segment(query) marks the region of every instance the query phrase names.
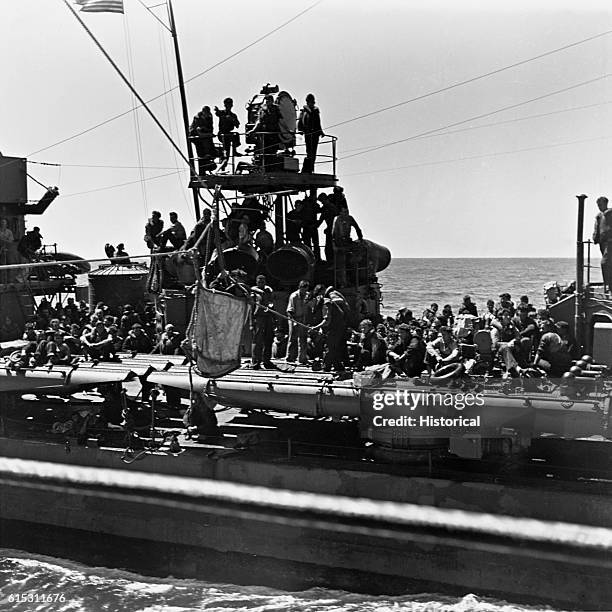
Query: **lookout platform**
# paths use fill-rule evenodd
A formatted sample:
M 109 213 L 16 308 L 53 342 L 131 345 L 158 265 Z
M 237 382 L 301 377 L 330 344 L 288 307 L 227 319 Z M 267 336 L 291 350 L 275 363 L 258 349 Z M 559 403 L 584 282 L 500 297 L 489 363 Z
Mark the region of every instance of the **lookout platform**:
M 302 173 L 281 170 L 270 172 L 258 172 L 229 174 L 215 173 L 201 175 L 191 180 L 190 188 L 203 188 L 214 189 L 217 185 L 223 190 L 235 190 L 245 194 L 253 194 L 272 191 L 303 191 L 332 188 L 337 185 L 338 179 L 334 174 Z

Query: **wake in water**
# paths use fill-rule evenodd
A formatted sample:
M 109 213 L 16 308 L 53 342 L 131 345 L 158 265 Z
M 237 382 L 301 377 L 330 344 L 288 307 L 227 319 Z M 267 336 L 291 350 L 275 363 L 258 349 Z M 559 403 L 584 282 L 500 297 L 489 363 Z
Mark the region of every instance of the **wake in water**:
M 191 580 L 149 578 L 121 570 L 85 566 L 74 562 L 0 548 L 0 609 L 28 612 L 36 611 L 131 612 L 227 612 L 232 611 L 265 612 L 531 612 L 551 609 L 512 605 L 505 602 L 468 595 L 461 598 L 429 594 L 397 596 L 371 596 L 317 588 L 299 592 L 286 592 L 264 587 L 215 584 Z M 43 595 L 63 595 L 64 600 L 50 603 L 40 601 Z M 26 596 L 38 594 L 39 601 L 15 601 L 17 595 Z

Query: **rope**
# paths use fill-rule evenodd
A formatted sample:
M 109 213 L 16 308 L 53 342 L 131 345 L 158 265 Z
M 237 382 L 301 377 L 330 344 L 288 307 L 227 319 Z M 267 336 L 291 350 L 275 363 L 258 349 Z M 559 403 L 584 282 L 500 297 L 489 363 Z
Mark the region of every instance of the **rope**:
M 130 90 L 150 116 L 174 149 L 178 152 L 179 156 L 183 159 L 189 168 L 193 176 L 198 176 L 198 174 L 190 161 L 174 141 L 172 137 L 157 118 L 147 104 L 111 57 L 67 0 L 63 0 L 67 7 L 106 58 Z
M 138 171 L 139 173 L 142 199 L 145 215 L 148 216 L 149 209 L 143 165 L 143 154 L 141 133 L 139 117 L 139 113 L 137 109 L 132 115 L 136 141 L 137 160 L 139 167 Z M 135 82 L 134 69 L 130 31 L 129 28 L 129 22 L 126 14 L 123 22 L 127 61 L 128 69 L 128 73 L 130 80 Z M 132 104 L 134 105 L 136 101 L 135 97 L 132 93 Z
M 271 308 L 267 307 L 263 307 L 263 311 L 269 312 L 290 322 L 296 325 L 301 326 L 311 331 L 315 328 L 309 326 L 276 311 Z
M 37 262 L 33 262 L 14 264 L 8 264 L 0 265 L 0 269 L 14 269 L 29 268 L 48 267 L 74 264 L 75 265 L 86 263 L 93 263 L 108 262 L 110 258 L 106 257 L 105 258 L 85 259 L 79 259 L 60 261 Z M 170 251 L 172 252 L 156 253 L 152 253 L 140 255 L 130 255 L 130 259 L 140 259 L 149 258 L 149 259 L 176 255 L 182 251 Z
M 48 189 L 48 186 L 45 185 L 39 181 L 31 175 L 30 174 L 26 172 L 27 177 L 28 177 L 39 185 L 45 189 Z

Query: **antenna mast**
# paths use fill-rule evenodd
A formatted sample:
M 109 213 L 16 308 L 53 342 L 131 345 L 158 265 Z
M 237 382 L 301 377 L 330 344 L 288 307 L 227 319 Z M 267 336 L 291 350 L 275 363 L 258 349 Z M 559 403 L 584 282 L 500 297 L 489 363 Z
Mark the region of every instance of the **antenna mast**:
M 172 35 L 176 61 L 178 82 L 180 94 L 183 119 L 186 139 L 188 156 L 191 162 L 190 166 L 191 176 L 192 179 L 197 178 L 195 171 L 195 162 L 193 152 L 193 145 L 189 136 L 189 130 L 190 126 L 182 66 L 176 26 L 172 4 L 172 0 L 167 0 L 167 5 L 170 30 Z M 199 189 L 197 186 L 192 186 L 194 205 L 196 220 L 200 220 Z M 191 180 L 191 184 L 194 185 L 195 181 Z

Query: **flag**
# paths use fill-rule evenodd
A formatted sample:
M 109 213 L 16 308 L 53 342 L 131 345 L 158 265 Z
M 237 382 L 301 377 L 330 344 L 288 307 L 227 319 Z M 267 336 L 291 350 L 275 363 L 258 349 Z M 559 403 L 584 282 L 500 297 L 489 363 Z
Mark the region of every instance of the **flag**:
M 101 12 L 124 13 L 123 0 L 76 0 L 77 4 L 81 5 L 81 12 Z

